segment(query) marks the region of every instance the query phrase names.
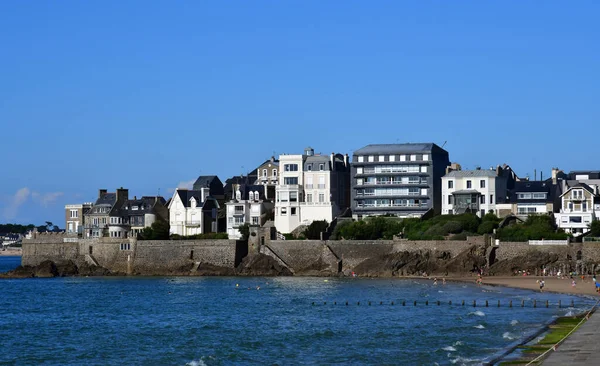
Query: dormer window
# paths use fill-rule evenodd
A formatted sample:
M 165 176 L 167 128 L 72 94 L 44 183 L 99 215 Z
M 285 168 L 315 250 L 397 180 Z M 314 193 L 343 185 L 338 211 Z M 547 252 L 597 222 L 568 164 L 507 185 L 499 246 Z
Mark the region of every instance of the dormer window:
M 307 171 L 312 171 L 312 164 L 308 164 L 307 167 Z
M 193 196 L 190 200 L 190 204 L 191 208 L 196 208 L 197 206 L 197 202 L 195 198 Z
M 583 191 L 581 190 L 573 190 L 571 193 L 571 198 L 575 200 L 579 200 L 583 199 Z
M 236 191 L 236 200 L 241 200 L 241 193 L 239 189 Z
M 252 200 L 250 201 L 254 200 L 254 194 L 253 192 L 249 192 L 249 200 Z
M 254 193 L 255 200 L 259 201 L 257 200 L 261 199 L 259 197 L 259 193 L 260 192 L 256 191 Z
M 319 171 L 323 171 L 324 169 L 324 164 L 319 164 Z

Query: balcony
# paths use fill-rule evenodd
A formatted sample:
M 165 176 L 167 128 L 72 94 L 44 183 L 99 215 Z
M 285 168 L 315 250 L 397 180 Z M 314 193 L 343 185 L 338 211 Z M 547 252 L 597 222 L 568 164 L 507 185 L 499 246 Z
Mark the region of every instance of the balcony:
M 185 225 L 189 227 L 197 227 L 201 226 L 201 221 L 197 220 L 191 220 L 189 221 L 185 221 Z

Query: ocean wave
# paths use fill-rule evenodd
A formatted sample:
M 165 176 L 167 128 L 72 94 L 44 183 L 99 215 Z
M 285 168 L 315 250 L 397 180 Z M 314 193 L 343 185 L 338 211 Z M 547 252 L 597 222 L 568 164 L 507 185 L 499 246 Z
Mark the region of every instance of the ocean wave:
M 484 326 L 480 324 L 472 327 L 475 327 L 473 328 L 481 329 L 485 329 L 485 326 Z
M 479 359 L 473 359 L 467 358 L 459 357 L 457 358 L 449 361 L 453 364 L 455 364 L 459 363 L 462 365 L 471 364 L 476 363 L 480 361 Z
M 478 311 L 468 313 L 468 315 L 473 315 L 482 317 L 485 316 L 485 313 L 479 310 L 476 310 Z
M 452 346 L 448 346 L 443 348 L 442 349 L 442 350 L 447 351 L 453 352 L 458 350 L 454 347 Z
M 503 337 L 504 339 L 513 340 L 516 338 L 515 336 L 510 334 L 509 332 L 505 332 L 504 334 L 503 332 Z
M 464 344 L 462 341 L 457 341 L 452 345 L 455 346 L 460 346 Z
M 572 310 L 570 310 L 563 316 L 573 316 L 574 314 Z
M 513 326 L 514 326 L 520 323 L 519 322 L 518 320 L 513 320 L 509 323 Z
M 186 366 L 206 366 L 205 362 L 204 361 L 200 359 L 201 360 L 193 360 L 188 363 L 186 363 Z

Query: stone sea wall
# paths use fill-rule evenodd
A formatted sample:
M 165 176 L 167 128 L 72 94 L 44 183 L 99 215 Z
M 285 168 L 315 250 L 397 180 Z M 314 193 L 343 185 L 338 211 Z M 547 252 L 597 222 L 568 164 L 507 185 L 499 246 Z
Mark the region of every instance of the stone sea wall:
M 254 254 L 260 253 L 273 259 L 280 265 L 287 268 L 295 275 L 333 275 L 352 271 L 362 263 L 372 263 L 380 258 L 399 258 L 401 253 L 412 253 L 418 256 L 421 262 L 434 258 L 450 262 L 454 259 L 465 262 L 463 258 L 472 258 L 473 247 L 488 247 L 483 251 L 488 263 L 514 262 L 502 268 L 505 272 L 526 259 L 537 258 L 544 261 L 550 255 L 562 265 L 568 265 L 572 268 L 585 263 L 588 269 L 590 265 L 600 265 L 600 243 L 572 243 L 568 245 L 532 245 L 520 242 L 502 242 L 497 246 L 489 246 L 490 241 L 485 237 L 470 237 L 463 241 L 411 241 L 399 239 L 391 240 L 363 241 L 344 240 L 338 241 L 303 240 L 265 240 L 257 235 L 250 243 L 250 251 Z M 201 264 L 230 269 L 236 268 L 248 254 L 248 243 L 231 240 L 204 240 L 140 241 L 133 239 L 100 238 L 96 239 L 79 239 L 59 234 L 39 234 L 32 239 L 24 240 L 22 265 L 37 265 L 46 260 L 57 262 L 71 260 L 77 264 L 92 264 L 106 268 L 114 272 L 133 274 L 171 274 L 184 273 Z

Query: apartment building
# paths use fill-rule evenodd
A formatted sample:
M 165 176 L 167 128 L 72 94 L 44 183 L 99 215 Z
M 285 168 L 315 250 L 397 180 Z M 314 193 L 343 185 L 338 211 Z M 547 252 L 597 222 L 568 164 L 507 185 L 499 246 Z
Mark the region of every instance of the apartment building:
M 65 220 L 66 222 L 65 229 L 68 234 L 82 234 L 84 225 L 84 215 L 92 208 L 92 203 L 85 203 L 81 204 L 71 204 L 65 205 Z
M 407 143 L 403 144 L 371 144 L 353 152 L 351 174 L 352 210 L 354 219 L 360 219 L 367 216 L 386 215 L 394 215 L 400 217 L 419 217 L 431 210 L 437 213 L 441 213 L 441 179 L 450 163 L 448 152 L 434 143 Z
M 347 155 L 331 153 L 331 155 L 315 154 L 313 149 L 308 147 L 303 154 L 293 155 L 280 155 L 279 160 L 280 174 L 276 190 L 276 195 L 274 215 L 276 229 L 282 233 L 290 233 L 301 225 L 309 225 L 312 221 L 321 220 L 331 221 L 350 206 L 350 169 Z

